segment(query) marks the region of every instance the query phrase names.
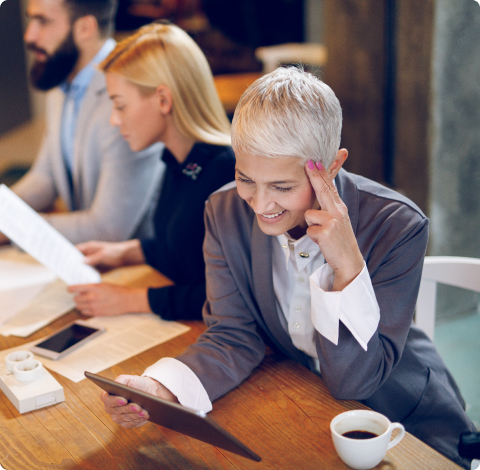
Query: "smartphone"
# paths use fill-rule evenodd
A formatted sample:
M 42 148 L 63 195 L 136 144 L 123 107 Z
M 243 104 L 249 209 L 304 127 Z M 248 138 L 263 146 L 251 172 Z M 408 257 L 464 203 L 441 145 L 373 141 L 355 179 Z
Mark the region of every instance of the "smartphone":
M 85 376 L 111 395 L 119 396 L 139 405 L 149 413 L 149 421 L 194 438 L 258 462 L 262 460 L 257 454 L 201 411 L 196 411 L 168 401 L 116 382 L 105 377 L 85 371 Z
M 60 359 L 87 342 L 104 332 L 105 328 L 92 327 L 89 323 L 78 320 L 51 335 L 41 342 L 30 348 L 30 351 L 46 358 L 56 360 Z

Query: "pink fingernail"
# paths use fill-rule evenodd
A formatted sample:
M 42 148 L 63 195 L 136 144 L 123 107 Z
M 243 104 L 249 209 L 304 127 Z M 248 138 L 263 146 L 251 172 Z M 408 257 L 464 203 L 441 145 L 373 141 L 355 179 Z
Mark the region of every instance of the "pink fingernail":
M 323 167 L 321 163 L 322 162 L 318 162 L 317 161 L 316 166 L 318 170 L 322 170 L 323 168 Z
M 136 406 L 135 405 L 131 405 L 131 407 L 130 407 L 132 411 L 134 411 L 135 413 L 136 409 Z
M 312 160 L 308 160 L 307 165 L 310 170 L 313 170 L 315 168 L 314 164 Z
M 141 413 L 138 413 L 138 416 L 143 418 L 145 416 L 143 412 L 139 412 Z
M 127 402 L 126 401 L 122 399 L 118 399 L 117 402 L 118 405 L 126 405 Z

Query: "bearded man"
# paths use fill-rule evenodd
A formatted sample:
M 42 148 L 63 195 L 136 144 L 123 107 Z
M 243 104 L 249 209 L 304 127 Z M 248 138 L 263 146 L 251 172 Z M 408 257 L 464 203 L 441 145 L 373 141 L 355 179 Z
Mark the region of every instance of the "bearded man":
M 90 240 L 120 241 L 133 237 L 152 236 L 151 216 L 163 169 L 159 156 L 161 149 L 160 144 L 138 153 L 133 153 L 116 128 L 109 125 L 111 105 L 106 88 L 104 76 L 96 67 L 114 48 L 115 42 L 111 37 L 116 9 L 116 0 L 29 0 L 27 10 L 29 22 L 24 37 L 27 49 L 34 54 L 34 62 L 30 74 L 32 85 L 41 90 L 48 91 L 46 101 L 46 132 L 39 155 L 29 172 L 11 189 L 33 208 L 41 213 L 52 226 L 74 243 Z M 49 211 L 59 196 L 68 208 L 67 213 L 43 213 Z

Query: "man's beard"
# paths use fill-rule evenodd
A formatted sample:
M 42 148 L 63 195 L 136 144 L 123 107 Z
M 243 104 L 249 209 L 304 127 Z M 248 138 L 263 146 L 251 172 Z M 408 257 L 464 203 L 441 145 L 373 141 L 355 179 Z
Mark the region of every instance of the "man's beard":
M 78 59 L 79 51 L 73 40 L 73 35 L 71 29 L 66 38 L 53 54 L 49 55 L 45 50 L 38 48 L 34 43 L 27 44 L 27 49 L 44 53 L 48 57 L 45 62 L 36 61 L 33 65 L 30 72 L 30 79 L 33 86 L 40 90 L 45 91 L 49 90 L 57 86 L 65 80 L 72 71 Z

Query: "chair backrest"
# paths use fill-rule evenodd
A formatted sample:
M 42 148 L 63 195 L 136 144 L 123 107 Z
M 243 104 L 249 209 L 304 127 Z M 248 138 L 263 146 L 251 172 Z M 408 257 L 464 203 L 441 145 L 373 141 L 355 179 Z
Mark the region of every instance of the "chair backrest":
M 416 325 L 425 331 L 426 334 L 433 340 L 435 321 L 436 293 L 436 287 L 438 283 L 459 287 L 477 292 L 480 292 L 480 259 L 464 257 L 440 256 L 425 256 L 423 271 L 416 307 L 415 320 Z
M 312 43 L 288 43 L 272 46 L 260 47 L 255 50 L 255 57 L 263 63 L 263 73 L 268 73 L 274 70 L 279 66 L 283 64 L 301 64 L 319 67 L 325 66 L 327 58 L 327 50 L 324 45 Z

